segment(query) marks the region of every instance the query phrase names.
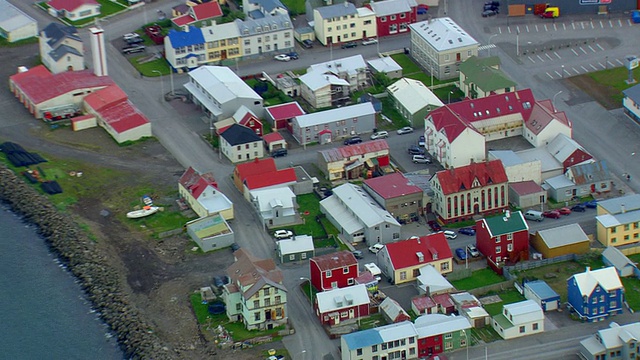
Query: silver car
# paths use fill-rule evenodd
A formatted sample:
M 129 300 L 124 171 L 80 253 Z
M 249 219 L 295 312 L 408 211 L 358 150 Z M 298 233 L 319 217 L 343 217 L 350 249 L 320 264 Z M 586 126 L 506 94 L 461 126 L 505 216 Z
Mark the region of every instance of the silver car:
M 387 131 L 379 131 L 374 133 L 370 136 L 370 138 L 371 140 L 382 139 L 388 138 L 388 134 L 389 135 Z
M 430 158 L 423 155 L 413 155 L 412 161 L 415 163 L 429 164 L 431 163 L 431 159 Z
M 400 135 L 406 134 L 413 133 L 414 129 L 411 127 L 407 126 L 397 130 L 397 134 Z

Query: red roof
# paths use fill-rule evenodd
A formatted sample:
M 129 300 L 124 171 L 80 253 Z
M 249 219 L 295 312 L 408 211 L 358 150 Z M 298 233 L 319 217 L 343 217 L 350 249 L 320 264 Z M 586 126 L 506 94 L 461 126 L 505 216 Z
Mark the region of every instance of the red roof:
M 266 110 L 269 114 L 274 120 L 281 120 L 290 119 L 297 116 L 304 115 L 305 113 L 304 111 L 297 102 L 292 102 L 290 103 L 276 105 L 266 108 Z
M 65 10 L 71 12 L 83 5 L 99 5 L 98 1 L 92 0 L 50 0 L 47 4 L 51 7 L 57 10 Z
M 192 7 L 193 12 L 197 21 L 223 16 L 222 10 L 218 1 L 213 1 L 201 4 Z
M 179 182 L 182 186 L 190 192 L 193 197 L 197 199 L 207 187 L 210 185 L 216 188 L 218 185 L 212 173 L 199 174 L 190 166 L 180 178 Z
M 115 85 L 110 85 L 110 86 L 95 92 L 88 95 L 84 99 L 85 103 L 95 110 L 98 111 L 105 107 L 127 99 L 128 98 L 126 94 L 119 86 Z
M 539 193 L 545 191 L 542 187 L 533 181 L 524 181 L 520 182 L 509 183 L 509 187 L 513 189 L 517 194 L 521 195 L 525 195 Z
M 273 172 L 277 170 L 274 159 L 270 158 L 260 159 L 256 158 L 255 160 L 237 165 L 235 172 L 237 173 L 240 180 L 243 181 L 249 176 Z
M 450 308 L 455 306 L 455 305 L 449 294 L 439 294 L 433 296 L 433 300 L 439 305 L 444 308 Z
M 377 139 L 379 140 L 367 141 L 362 143 L 344 146 L 337 148 L 332 148 L 319 151 L 327 163 L 344 160 L 355 156 L 359 158 L 362 155 L 390 149 L 385 139 Z
M 248 112 L 237 122 L 241 125 L 248 126 L 248 123 L 252 120 L 259 122 L 261 121 L 254 115 L 250 112 Z
M 358 265 L 356 258 L 350 251 L 343 251 L 337 252 L 311 258 L 310 260 L 316 264 L 320 271 L 332 270 L 342 268 L 346 266 Z
M 432 308 L 436 306 L 437 305 L 435 301 L 430 297 L 426 296 L 423 296 L 412 299 L 412 303 L 419 312 L 421 312 L 428 308 Z
M 284 139 L 280 133 L 278 132 L 273 132 L 262 136 L 264 142 L 268 144 L 278 141 L 283 141 Z
M 91 70 L 71 71 L 53 74 L 42 65 L 39 65 L 25 72 L 16 74 L 10 77 L 10 81 L 24 93 L 28 99 L 36 105 L 64 94 L 81 90 L 91 90 L 105 87 L 114 84 L 113 80 L 107 76 L 97 77 Z
M 277 170 L 272 172 L 248 176 L 243 180 L 249 190 L 253 190 L 281 184 L 286 184 L 296 182 L 297 178 L 294 168 L 286 168 L 288 169 Z
M 96 111 L 101 119 L 115 131 L 119 134 L 127 131 L 149 123 L 148 119 L 129 101 L 126 94 L 116 85 L 112 85 L 86 96 L 84 100 L 86 104 Z
M 422 264 L 426 265 L 434 261 L 439 261 L 453 257 L 451 250 L 443 233 L 439 232 L 420 237 L 387 244 L 385 246 L 394 269 L 398 270 Z M 421 252 L 423 256 L 422 263 L 416 253 Z
M 533 133 L 537 135 L 554 119 L 559 121 L 570 128 L 571 124 L 563 111 L 558 111 L 557 112 L 550 99 L 537 102 L 534 106 L 530 116 L 525 121 L 525 126 Z
M 501 160 L 493 160 L 491 161 L 474 163 L 461 167 L 444 170 L 437 172 L 436 176 L 441 187 L 444 195 L 447 195 L 470 189 L 473 187 L 482 187 L 492 184 L 508 183 L 508 179 Z M 473 185 L 476 178 L 480 185 L 476 186 Z
M 195 20 L 192 16 L 188 14 L 184 14 L 174 18 L 172 20 L 173 23 L 178 26 L 184 26 L 192 23 L 196 21 Z
M 422 189 L 412 183 L 401 173 L 396 172 L 391 174 L 365 180 L 364 184 L 370 188 L 384 199 L 390 199 L 411 194 L 422 193 Z

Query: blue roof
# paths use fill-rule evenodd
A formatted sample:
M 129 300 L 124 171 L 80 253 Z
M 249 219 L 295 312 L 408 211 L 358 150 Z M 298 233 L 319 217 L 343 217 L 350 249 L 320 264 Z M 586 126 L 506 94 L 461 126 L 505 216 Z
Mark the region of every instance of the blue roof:
M 528 287 L 541 299 L 544 300 L 559 299 L 560 297 L 545 281 L 539 280 L 528 282 L 524 285 Z
M 370 346 L 383 343 L 384 341 L 377 330 L 375 329 L 369 329 L 348 334 L 342 336 L 346 343 L 349 349 L 353 350 Z
M 636 103 L 640 103 L 640 84 L 639 84 L 625 90 L 623 92 L 624 95 L 632 100 Z
M 201 29 L 194 26 L 189 26 L 189 31 L 178 31 L 174 29 L 170 30 L 167 36 L 169 37 L 171 44 L 174 49 L 198 44 L 204 44 L 205 40 L 203 35 Z

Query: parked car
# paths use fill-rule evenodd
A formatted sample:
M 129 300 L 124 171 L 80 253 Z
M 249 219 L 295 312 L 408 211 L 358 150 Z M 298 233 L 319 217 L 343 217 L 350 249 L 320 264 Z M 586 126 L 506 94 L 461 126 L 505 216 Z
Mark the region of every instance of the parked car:
M 240 249 L 240 246 L 236 243 L 232 243 L 231 246 L 231 250 L 234 252 Z
M 425 147 L 425 136 L 423 135 L 422 134 L 419 138 L 418 146 L 419 145 L 421 147 Z
M 446 238 L 450 240 L 454 240 L 453 239 L 457 238 L 457 234 L 453 231 L 449 230 L 445 230 L 444 232 L 445 238 Z
M 428 10 L 429 9 L 418 7 L 417 12 L 418 15 L 422 15 L 427 14 Z
M 274 59 L 278 61 L 288 62 L 292 59 L 286 54 L 279 54 L 275 56 L 274 55 Z
M 480 255 L 480 253 L 476 246 L 473 244 L 468 244 L 467 247 L 467 253 L 473 257 L 479 257 Z
M 548 210 L 550 211 L 546 211 L 541 214 L 545 217 L 550 218 L 559 219 L 561 216 L 560 212 L 556 210 Z
M 435 232 L 438 232 L 442 230 L 442 228 L 438 222 L 433 220 L 428 221 L 428 223 L 431 230 Z
M 128 40 L 135 38 L 140 38 L 140 35 L 136 33 L 128 33 L 123 35 L 123 40 L 127 41 Z
M 416 145 L 411 145 L 408 149 L 408 153 L 411 155 L 424 155 L 424 149 L 423 149 Z
M 362 41 L 362 44 L 363 46 L 370 45 L 378 43 L 378 39 L 374 38 L 367 38 Z
M 499 1 L 487 1 L 483 4 L 486 5 L 491 5 L 497 7 L 501 6 Z
M 469 236 L 474 236 L 476 233 L 475 229 L 468 227 L 464 227 L 466 228 L 460 228 L 458 231 L 459 234 L 461 234 Z
M 431 163 L 431 159 L 428 157 L 424 155 L 413 155 L 412 160 L 413 163 L 429 164 Z
M 142 45 L 129 45 L 122 48 L 123 55 L 124 54 L 128 54 L 142 52 L 146 51 L 146 47 Z
M 377 131 L 379 132 L 375 132 L 370 136 L 371 140 L 380 139 L 384 139 L 388 137 L 389 135 L 387 131 Z
M 291 60 L 297 60 L 299 59 L 299 55 L 298 53 L 294 51 L 295 52 L 290 52 L 285 54 L 290 57 Z
M 570 215 L 571 213 L 571 209 L 567 207 L 564 207 L 558 210 L 558 212 L 562 215 Z
M 303 40 L 301 44 L 302 44 L 302 47 L 307 49 L 312 48 L 313 48 L 313 41 L 306 39 L 307 40 Z
M 271 157 L 282 157 L 287 156 L 288 152 L 289 151 L 285 148 L 281 148 L 279 149 L 273 150 L 271 153 Z
M 498 11 L 494 10 L 486 10 L 481 13 L 482 17 L 489 17 L 494 16 L 498 14 Z
M 129 45 L 140 44 L 144 42 L 144 41 L 145 40 L 140 37 L 135 37 L 125 40 Z
M 352 253 L 356 259 L 361 259 L 363 258 L 363 254 L 362 251 L 358 250 L 354 250 L 353 252 L 352 250 Z
M 213 283 L 215 287 L 222 287 L 224 285 L 224 281 L 222 276 L 214 276 L 213 279 Z
M 460 259 L 462 260 L 466 260 L 467 259 L 467 255 L 465 249 L 461 248 L 457 248 L 455 251 L 456 256 Z
M 369 247 L 369 251 L 375 254 L 376 254 L 385 247 L 383 246 L 385 245 L 379 244 L 381 243 L 377 243 Z
M 345 43 L 344 42 L 341 46 L 342 49 L 350 48 L 354 48 L 357 47 L 357 42 L 353 41 Z
M 344 140 L 344 145 L 350 145 L 357 144 L 362 142 L 362 139 L 358 136 L 353 136 Z
M 544 220 L 544 217 L 542 212 L 534 210 L 529 210 L 524 214 L 524 218 L 528 220 L 536 221 L 540 222 Z
M 586 208 L 593 208 L 593 209 L 597 208 L 597 200 L 593 200 L 589 201 L 584 203 L 584 204 Z
M 498 12 L 499 8 L 496 6 L 489 4 L 485 4 L 483 8 L 484 11 L 489 10 L 493 10 L 497 12 Z
M 400 135 L 406 134 L 413 133 L 414 129 L 411 127 L 407 126 L 397 130 L 397 134 Z
M 276 230 L 274 233 L 274 237 L 277 239 L 287 239 L 292 237 L 293 235 L 293 233 L 291 231 L 287 230 Z
M 577 204 L 571 207 L 571 209 L 572 211 L 577 212 L 585 212 L 586 210 L 586 206 L 583 204 Z

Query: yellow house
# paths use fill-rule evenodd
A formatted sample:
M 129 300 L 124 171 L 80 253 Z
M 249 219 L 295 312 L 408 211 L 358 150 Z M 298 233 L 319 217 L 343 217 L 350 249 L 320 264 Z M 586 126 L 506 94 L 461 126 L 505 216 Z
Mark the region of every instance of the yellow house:
M 315 9 L 313 14 L 315 35 L 319 42 L 326 46 L 330 44 L 344 43 L 377 36 L 376 20 L 375 13 L 370 9 L 364 7 L 360 8 L 356 8 L 352 3 L 346 2 L 344 3 L 320 7 Z
M 197 173 L 193 168 L 189 167 L 179 179 L 179 193 L 184 202 L 201 218 L 215 214 L 219 214 L 227 221 L 234 218 L 234 214 L 233 203 L 222 193 L 217 188 L 217 183 L 211 173 L 201 174 Z
M 597 209 L 596 224 L 597 236 L 597 240 L 605 246 L 613 246 L 615 247 L 640 242 L 640 194 L 636 194 L 597 202 Z
M 215 21 L 211 26 L 203 27 L 202 30 L 202 34 L 206 43 L 206 62 L 213 62 L 231 59 L 240 58 L 242 54 L 240 42 L 240 33 L 237 24 L 233 22 L 222 24 L 215 24 Z

